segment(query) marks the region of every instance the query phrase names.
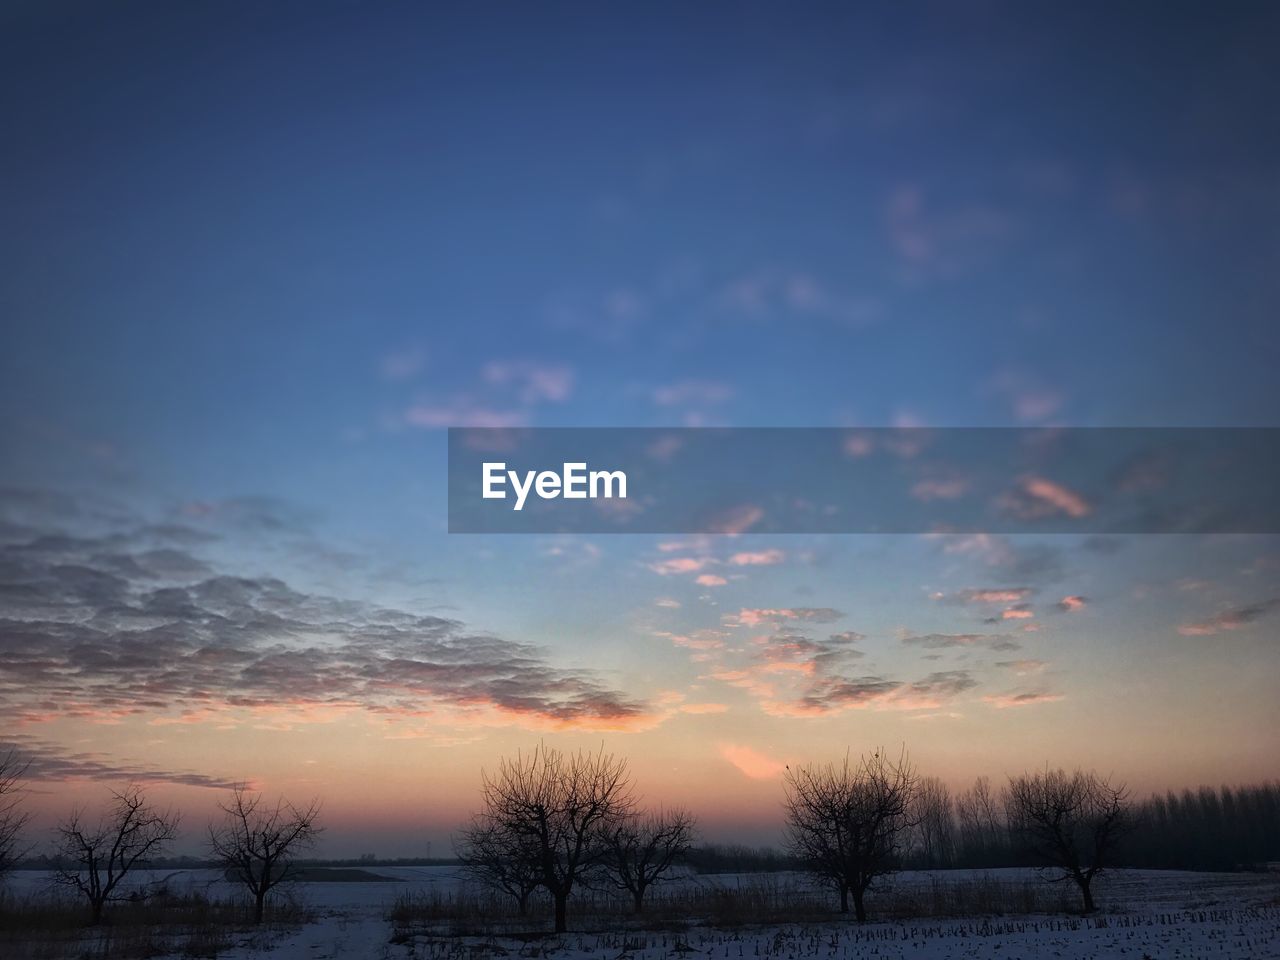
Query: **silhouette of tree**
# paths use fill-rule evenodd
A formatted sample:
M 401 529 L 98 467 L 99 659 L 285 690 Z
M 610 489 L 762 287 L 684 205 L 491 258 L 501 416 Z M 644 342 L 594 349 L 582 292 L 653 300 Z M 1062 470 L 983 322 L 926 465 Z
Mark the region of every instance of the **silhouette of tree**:
M 526 837 L 507 829 L 506 825 L 479 814 L 464 828 L 455 842 L 455 851 L 462 862 L 482 884 L 516 899 L 521 916 L 527 912 L 529 897 L 542 885 L 543 871 L 537 847 Z
M 232 800 L 219 806 L 224 815 L 222 823 L 210 825 L 208 843 L 212 857 L 225 871 L 229 878 L 245 885 L 255 900 L 255 923 L 263 922 L 266 898 L 272 889 L 295 879 L 295 855 L 314 844 L 323 829 L 316 825 L 321 806 L 315 799 L 305 808 L 295 807 L 282 798 L 272 807 L 264 806 L 261 795 L 251 795 L 242 784 L 234 788 Z
M 675 861 L 688 851 L 695 836 L 695 818 L 684 809 L 664 810 L 629 817 L 618 823 L 606 836 L 607 852 L 604 862 L 606 873 L 615 886 L 631 894 L 636 914 L 642 913 L 645 893 L 649 888 L 667 878 Z
M 600 865 L 607 854 L 606 836 L 631 814 L 633 805 L 626 763 L 602 752 L 568 755 L 541 745 L 532 755 L 502 759 L 494 776 L 484 775 L 482 820 L 514 839 L 511 856 L 524 858 L 539 871 L 541 883 L 554 900 L 554 932 L 567 930 L 567 904 L 574 887 L 586 873 Z
M 919 780 L 904 751 L 897 761 L 891 761 L 881 749 L 852 763 L 847 755 L 842 765 L 808 765 L 795 769 L 788 767 L 784 779 L 789 849 L 814 875 L 838 889 L 842 912 L 848 912 L 851 897 L 858 922 L 866 921 L 865 894 L 877 878 L 894 870 L 906 830 L 913 825 L 912 812 Z
M 177 835 L 179 816 L 171 811 L 159 811 L 148 803 L 140 787 L 132 785 L 120 792 L 113 792 L 109 810 L 94 824 L 87 823 L 82 812 L 77 809 L 56 828 L 56 857 L 62 865 L 55 871 L 54 882 L 73 888 L 86 898 L 90 907 L 90 923 L 95 925 L 101 922 L 105 904 L 120 899 L 120 884 L 131 871 L 161 854 Z
M 20 805 L 22 789 L 22 781 L 27 769 L 27 763 L 13 749 L 0 756 L 0 883 L 22 855 L 20 844 L 21 833 L 28 820 L 29 815 L 21 810 Z
M 1078 770 L 1070 774 L 1060 769 L 1011 777 L 1007 793 L 1008 819 L 1014 838 L 1051 870 L 1054 880 L 1074 882 L 1080 888 L 1084 912 L 1091 913 L 1095 908 L 1091 885 L 1094 878 L 1108 866 L 1123 833 L 1131 823 L 1128 793 L 1124 786 L 1114 787 L 1094 773 Z

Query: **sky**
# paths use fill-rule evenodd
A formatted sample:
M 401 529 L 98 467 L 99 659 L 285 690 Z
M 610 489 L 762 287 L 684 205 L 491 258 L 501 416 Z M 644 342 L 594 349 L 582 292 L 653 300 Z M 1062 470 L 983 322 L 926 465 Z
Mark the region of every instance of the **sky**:
M 481 769 L 539 743 L 625 755 L 647 800 L 691 807 L 708 839 L 777 843 L 783 766 L 904 743 L 921 769 L 956 787 L 1045 765 L 1093 767 L 1147 790 L 1275 778 L 1280 750 L 1280 543 L 1268 536 L 465 536 L 446 533 L 447 426 L 1276 426 L 1280 217 L 1275 5 L 1241 3 L 777 5 L 53 4 L 15 3 L 0 13 L 0 261 L 0 736 L 30 757 L 38 827 L 132 778 L 188 814 L 188 847 L 230 783 L 325 803 L 326 853 L 394 856 L 441 852 L 478 797 Z

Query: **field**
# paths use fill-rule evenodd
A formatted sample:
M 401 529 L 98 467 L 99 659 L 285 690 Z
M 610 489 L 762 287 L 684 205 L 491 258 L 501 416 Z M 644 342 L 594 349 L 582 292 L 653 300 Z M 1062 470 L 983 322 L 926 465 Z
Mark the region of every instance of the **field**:
M 124 927 L 87 937 L 83 931 L 5 932 L 0 954 L 13 958 L 216 956 L 234 960 L 442 960 L 502 956 L 652 960 L 662 957 L 749 958 L 1003 958 L 1216 958 L 1220 960 L 1280 957 L 1280 875 L 1117 870 L 1099 884 L 1100 913 L 1086 919 L 1044 907 L 1069 906 L 1071 890 L 1040 882 L 1033 872 L 1022 870 L 910 872 L 902 874 L 870 904 L 878 919 L 861 926 L 831 915 L 825 901 L 800 878 L 787 874 L 686 877 L 664 889 L 643 921 L 624 916 L 609 895 L 584 893 L 570 923 L 579 931 L 560 937 L 545 936 L 546 919 L 536 905 L 527 918 L 471 889 L 453 868 L 370 868 L 382 881 L 336 873 L 337 880 L 304 882 L 293 888 L 294 903 L 261 932 L 228 914 L 206 913 L 182 927 L 145 936 L 127 935 Z M 235 892 L 214 871 L 149 873 L 138 880 L 154 889 L 161 883 L 176 902 L 232 903 Z M 9 905 L 47 899 L 47 876 L 19 871 L 9 885 Z M 718 913 L 732 903 L 744 908 Z

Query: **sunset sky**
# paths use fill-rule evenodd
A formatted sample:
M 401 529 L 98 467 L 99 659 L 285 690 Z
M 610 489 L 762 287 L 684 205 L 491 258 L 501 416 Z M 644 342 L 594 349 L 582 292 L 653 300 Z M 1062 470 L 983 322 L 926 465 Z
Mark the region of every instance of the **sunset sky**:
M 645 798 L 690 806 L 708 839 L 777 843 L 782 765 L 905 743 L 920 768 L 957 786 L 1048 764 L 1095 767 L 1147 790 L 1280 776 L 1280 541 L 1266 536 L 639 536 L 467 536 L 446 534 L 446 426 L 1277 426 L 1280 343 L 1280 138 L 1274 4 L 1033 4 L 505 6 L 450 11 L 409 4 L 87 5 L 19 4 L 0 14 L 0 222 L 0 737 L 30 757 L 38 826 L 134 777 L 186 812 L 189 850 L 222 791 L 234 781 L 325 804 L 326 854 L 447 852 L 450 832 L 476 803 L 482 766 L 539 742 L 625 754 Z

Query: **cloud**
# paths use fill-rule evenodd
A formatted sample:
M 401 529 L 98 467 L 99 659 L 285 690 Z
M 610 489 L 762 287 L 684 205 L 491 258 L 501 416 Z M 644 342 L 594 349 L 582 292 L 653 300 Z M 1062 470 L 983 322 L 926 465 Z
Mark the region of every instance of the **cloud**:
M 865 654 L 855 646 L 864 636 L 850 630 L 821 640 L 797 633 L 782 633 L 753 639 L 754 650 L 748 662 L 738 667 L 722 667 L 711 674 L 711 678 L 738 688 L 753 696 L 767 715 L 782 717 L 819 717 L 854 709 L 907 710 L 937 709 L 977 684 L 968 671 L 938 671 L 911 683 L 879 675 L 854 673 L 853 666 Z
M 404 410 L 400 418 L 404 425 L 429 429 L 448 427 L 500 428 L 509 429 L 526 426 L 537 408 L 544 404 L 565 401 L 571 393 L 574 380 L 572 370 L 566 366 L 541 364 L 526 359 L 488 362 L 480 371 L 480 381 L 473 389 L 457 393 L 447 399 L 419 399 Z
M 720 631 L 703 629 L 688 635 L 660 632 L 655 635 L 669 639 L 676 646 L 697 651 L 707 651 L 723 649 L 725 645 L 725 634 Z
M 982 700 L 997 709 L 1004 709 L 1060 701 L 1064 699 L 1063 695 L 1044 692 L 1024 692 L 984 696 Z
M 1269 614 L 1280 606 L 1280 597 L 1247 606 L 1224 610 L 1206 620 L 1180 625 L 1177 629 L 1180 634 L 1187 636 L 1209 636 L 1245 628 Z
M 142 783 L 165 783 L 222 789 L 231 789 L 238 781 L 186 771 L 166 771 L 147 764 L 112 758 L 98 752 L 70 751 L 42 739 L 23 734 L 11 734 L 0 743 L 0 755 L 8 753 L 11 748 L 25 765 L 23 779 L 35 782 L 76 780 L 107 781 L 115 780 Z
M 922 647 L 928 649 L 938 649 L 981 646 L 994 650 L 1012 650 L 1021 647 L 1018 643 L 1002 635 L 980 634 L 946 634 L 933 633 L 922 635 L 910 635 L 902 638 L 901 642 L 906 645 Z
M 728 559 L 730 565 L 738 566 L 776 565 L 785 561 L 786 554 L 780 549 L 769 549 L 761 551 L 745 551 L 732 554 Z
M 662 407 L 710 406 L 725 403 L 734 396 L 733 388 L 723 382 L 704 380 L 689 379 L 655 387 L 650 396 L 655 405 Z
M 698 572 L 714 562 L 712 558 L 706 557 L 677 557 L 666 560 L 659 561 L 649 564 L 649 569 L 658 574 L 663 576 L 685 574 Z
M 721 756 L 746 776 L 753 779 L 773 779 L 780 775 L 785 768 L 785 763 L 746 745 L 726 743 L 719 746 Z
M 984 392 L 997 396 L 1008 403 L 1015 418 L 1022 423 L 1037 423 L 1045 421 L 1059 413 L 1065 404 L 1065 399 L 1061 392 L 1045 385 L 1024 371 L 1005 370 L 990 379 L 984 386 Z
M 744 533 L 760 522 L 764 517 L 764 510 L 758 506 L 750 504 L 741 504 L 721 511 L 707 519 L 704 525 L 707 531 L 715 534 L 736 535 Z
M 525 405 L 532 405 L 543 402 L 562 402 L 568 399 L 572 391 L 574 380 L 573 371 L 565 365 L 542 364 L 526 360 L 491 361 L 482 369 L 482 378 L 488 385 L 511 388 L 520 402 Z
M 1022 520 L 1033 520 L 1060 514 L 1077 519 L 1090 515 L 1093 511 L 1092 505 L 1080 494 L 1060 484 L 1040 476 L 1029 475 L 1019 478 L 1016 490 L 1005 493 L 998 502 L 1004 510 Z
M 882 313 L 882 304 L 876 299 L 835 290 L 810 273 L 774 267 L 770 267 L 744 274 L 730 281 L 719 294 L 718 305 L 723 311 L 754 322 L 766 322 L 779 318 L 824 322 L 847 328 L 860 328 L 876 321 Z
M 885 221 L 889 245 L 898 258 L 905 279 L 916 281 L 957 277 L 966 273 L 988 260 L 1013 233 L 1014 222 L 1004 213 L 991 207 L 976 205 L 943 209 L 927 203 L 923 188 L 913 184 L 904 184 L 893 191 L 886 204 Z
M 1003 604 L 1018 603 L 1026 599 L 1032 592 L 1032 588 L 1024 587 L 990 588 L 972 588 L 959 591 L 948 598 L 952 602 L 962 603 Z
M 1021 538 L 1016 542 L 1006 537 L 984 533 L 980 534 L 926 534 L 926 538 L 935 541 L 944 555 L 973 559 L 982 564 L 998 579 L 1007 579 L 1013 583 L 1044 582 L 1061 577 L 1063 565 L 1063 551 L 1061 547 L 1041 542 L 1028 542 Z
M 702 586 L 711 587 L 725 586 L 729 581 L 720 576 L 712 574 L 702 574 L 696 578 L 695 582 Z
M 844 616 L 843 612 L 830 608 L 818 608 L 799 607 L 795 608 L 742 608 L 735 614 L 726 614 L 723 619 L 726 624 L 736 626 L 757 626 L 763 624 L 779 624 L 789 621 L 800 621 L 814 623 L 830 623 Z
M 1047 665 L 1045 661 L 1034 659 L 1020 659 L 1016 660 L 996 661 L 996 666 L 1010 671 L 1019 676 L 1026 676 L 1041 673 Z
M 916 482 L 910 489 L 911 496 L 921 502 L 946 501 L 959 499 L 967 493 L 970 487 L 968 481 L 961 478 L 931 478 Z
M 850 708 L 873 707 L 884 709 L 908 710 L 937 709 L 956 696 L 976 686 L 977 682 L 966 670 L 933 672 L 920 681 L 903 683 L 876 676 L 851 677 L 837 676 L 823 678 L 814 683 L 799 701 L 790 705 L 779 705 L 774 712 L 786 715 L 822 715 Z
M 667 597 L 659 597 L 653 603 L 660 608 L 677 609 L 681 607 L 680 601 Z
M 1086 597 L 1079 595 L 1069 595 L 1064 597 L 1054 605 L 1057 610 L 1061 612 L 1076 612 L 1084 609 L 1088 602 Z
M 424 368 L 426 357 L 425 353 L 421 348 L 411 347 L 384 355 L 381 359 L 379 365 L 380 376 L 385 380 L 395 382 L 411 379 Z
M 655 722 L 651 707 L 603 684 L 593 673 L 556 667 L 539 648 L 471 629 L 461 621 L 294 589 L 280 578 L 208 575 L 203 563 L 172 548 L 161 554 L 142 546 L 154 533 L 78 538 L 52 532 L 0 546 L 0 636 L 0 716 L 7 724 L 32 724 L 63 719 L 109 724 L 133 717 L 162 723 L 198 719 L 281 725 L 325 722 L 358 710 L 387 720 L 412 720 L 447 710 L 461 722 L 529 724 L 551 728 L 631 729 Z
M 403 416 L 404 422 L 410 426 L 424 428 L 470 427 L 479 428 L 510 428 L 524 426 L 529 422 L 529 412 L 524 410 L 488 407 L 463 400 L 456 400 L 441 404 L 415 404 L 406 409 Z

